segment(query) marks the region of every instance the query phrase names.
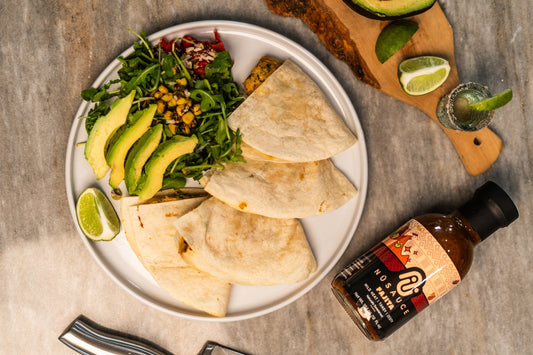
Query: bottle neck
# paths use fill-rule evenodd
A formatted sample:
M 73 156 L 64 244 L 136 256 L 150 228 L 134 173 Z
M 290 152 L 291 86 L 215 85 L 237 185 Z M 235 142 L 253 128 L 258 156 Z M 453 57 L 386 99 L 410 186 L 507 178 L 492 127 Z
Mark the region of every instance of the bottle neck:
M 518 217 L 518 210 L 508 195 L 497 185 L 491 182 L 488 182 L 480 188 L 476 190 L 473 197 L 463 205 L 457 209 L 472 228 L 477 233 L 481 240 L 484 240 L 499 229 L 507 226 Z
M 467 233 L 468 237 L 475 247 L 479 243 L 483 240 L 482 239 L 478 233 L 474 229 L 469 221 L 463 216 L 459 210 L 456 210 L 449 215 L 450 218 L 454 219 L 457 224 L 458 225 L 462 227 Z

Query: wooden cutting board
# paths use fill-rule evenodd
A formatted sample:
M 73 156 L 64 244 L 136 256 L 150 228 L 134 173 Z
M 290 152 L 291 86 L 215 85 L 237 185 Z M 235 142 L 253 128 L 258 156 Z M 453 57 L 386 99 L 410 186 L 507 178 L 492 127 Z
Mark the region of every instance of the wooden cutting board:
M 357 14 L 341 0 L 265 0 L 270 10 L 279 16 L 291 16 L 301 19 L 320 39 L 331 53 L 348 64 L 357 78 L 393 97 L 419 108 L 437 123 L 449 137 L 469 174 L 476 176 L 486 171 L 497 159 L 503 148 L 503 144 L 500 138 L 488 128 L 473 132 L 459 132 L 445 128 L 437 121 L 436 108 L 439 99 L 460 83 L 455 61 L 453 31 L 438 2 L 428 11 L 410 18 L 418 24 L 419 29 L 407 44 L 384 64 L 380 63 L 375 54 L 375 43 L 381 31 L 390 21 L 373 20 Z M 426 95 L 416 97 L 406 94 L 400 86 L 397 75 L 398 64 L 404 59 L 421 55 L 435 55 L 448 59 L 452 68 L 448 79 L 439 89 Z

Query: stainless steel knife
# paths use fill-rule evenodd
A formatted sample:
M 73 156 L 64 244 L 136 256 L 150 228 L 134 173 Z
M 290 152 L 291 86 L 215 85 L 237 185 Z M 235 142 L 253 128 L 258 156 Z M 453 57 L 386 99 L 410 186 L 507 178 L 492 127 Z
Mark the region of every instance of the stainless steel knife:
M 84 316 L 80 315 L 65 329 L 58 339 L 67 346 L 81 354 L 86 355 L 171 355 L 173 354 L 147 340 L 100 326 Z M 208 340 L 198 355 L 249 355 Z

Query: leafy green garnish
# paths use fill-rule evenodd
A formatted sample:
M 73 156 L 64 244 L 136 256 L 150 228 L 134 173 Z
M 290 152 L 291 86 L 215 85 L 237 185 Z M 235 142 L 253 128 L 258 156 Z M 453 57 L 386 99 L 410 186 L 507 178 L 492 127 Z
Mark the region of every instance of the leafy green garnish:
M 185 64 L 187 57 L 180 49 L 176 42 L 172 43 L 172 50 L 164 50 L 161 45 L 152 46 L 144 32 L 139 34 L 132 31 L 139 40 L 133 44 L 133 52 L 127 56 L 117 58 L 121 65 L 118 71 L 118 79 L 110 81 L 98 88 L 90 88 L 82 91 L 81 95 L 84 100 L 94 103 L 85 119 L 86 131 L 90 132 L 96 120 L 108 113 L 113 101 L 127 95 L 132 89 L 136 91 L 134 102 L 130 111 L 129 124 L 137 118 L 136 113 L 156 101 L 152 94 L 161 85 L 171 89 L 179 79 L 186 78 L 187 89 L 193 102 L 200 105 L 201 113 L 194 117 L 198 124 L 189 131 L 198 137 L 198 144 L 193 152 L 179 158 L 167 168 L 164 178 L 164 187 L 178 188 L 184 186 L 186 178 L 199 179 L 205 170 L 216 167 L 220 168 L 225 163 L 232 161 L 244 161 L 240 147 L 241 141 L 240 131 L 233 132 L 228 126 L 227 117 L 244 99 L 232 77 L 233 61 L 228 51 L 218 52 L 214 60 L 205 67 L 204 78 L 198 78 L 194 72 L 188 70 Z M 163 142 L 175 134 L 161 113 L 156 113 L 152 126 L 162 122 L 164 127 Z
M 233 63 L 228 51 L 218 52 L 213 62 L 209 64 L 206 68 L 205 73 L 206 78 L 212 81 L 218 81 L 226 79 L 231 78 L 232 74 L 231 75 L 231 70 Z

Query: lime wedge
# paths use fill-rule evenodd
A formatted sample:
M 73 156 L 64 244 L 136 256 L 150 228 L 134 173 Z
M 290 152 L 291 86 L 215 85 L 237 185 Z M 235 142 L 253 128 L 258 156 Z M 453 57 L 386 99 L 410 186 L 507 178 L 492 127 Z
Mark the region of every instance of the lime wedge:
M 442 58 L 434 56 L 419 56 L 402 61 L 399 66 L 398 70 L 399 80 L 402 87 L 405 92 L 410 95 L 417 96 L 423 95 L 434 91 L 444 83 L 448 77 L 450 70 L 450 66 L 448 61 Z
M 382 30 L 376 42 L 375 49 L 376 56 L 381 63 L 383 63 L 391 57 L 407 43 L 418 29 L 418 25 L 414 22 L 409 20 L 399 20 L 390 23 Z
M 76 213 L 79 226 L 86 237 L 95 241 L 107 241 L 111 240 L 119 233 L 120 227 L 120 223 L 117 215 L 113 207 L 108 199 L 100 189 L 92 187 L 84 190 L 78 198 L 76 205 Z
M 487 111 L 494 110 L 505 105 L 510 102 L 513 96 L 511 88 L 491 97 L 469 105 L 468 108 L 469 108 L 475 111 Z

